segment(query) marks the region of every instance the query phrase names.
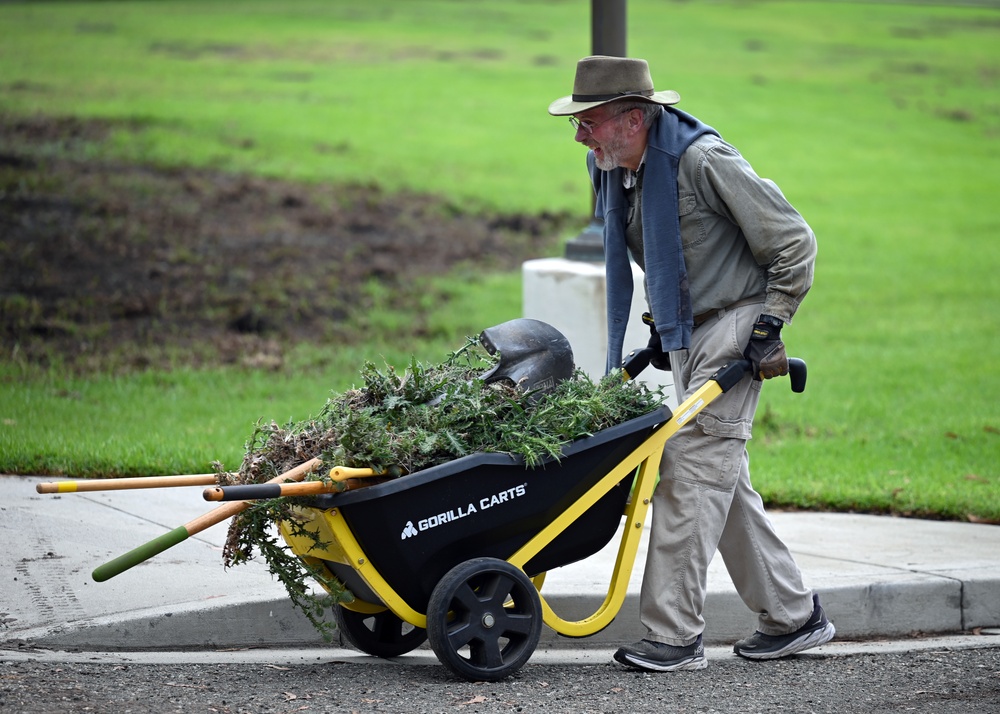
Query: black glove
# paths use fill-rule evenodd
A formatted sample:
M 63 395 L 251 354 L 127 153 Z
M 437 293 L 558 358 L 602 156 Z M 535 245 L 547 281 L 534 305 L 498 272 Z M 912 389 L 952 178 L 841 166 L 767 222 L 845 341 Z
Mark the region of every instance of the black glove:
M 754 326 L 749 343 L 744 353 L 744 357 L 752 363 L 752 371 L 754 380 L 768 379 L 779 376 L 785 376 L 788 372 L 788 361 L 784 345 L 780 338 L 780 331 L 783 324 L 778 318 L 762 314 Z
M 642 315 L 643 322 L 649 326 L 651 334 L 647 348 L 652 350 L 649 363 L 653 367 L 662 371 L 671 371 L 669 354 L 663 351 L 660 337 L 656 330 L 654 321 L 651 314 L 647 312 Z

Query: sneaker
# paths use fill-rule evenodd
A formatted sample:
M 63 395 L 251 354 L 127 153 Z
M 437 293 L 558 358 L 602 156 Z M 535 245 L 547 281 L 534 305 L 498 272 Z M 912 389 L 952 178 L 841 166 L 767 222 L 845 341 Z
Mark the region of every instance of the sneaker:
M 773 636 L 757 632 L 747 638 L 737 642 L 734 646 L 734 651 L 737 655 L 754 660 L 767 660 L 785 657 L 825 644 L 835 637 L 835 627 L 827 618 L 819 602 L 818 595 L 813 594 L 814 609 L 811 617 L 801 628 L 789 634 Z
M 702 638 L 700 634 L 695 643 L 684 647 L 675 646 L 644 639 L 634 644 L 620 647 L 614 655 L 614 659 L 622 664 L 646 670 L 662 672 L 705 669 L 708 663 L 704 655 Z

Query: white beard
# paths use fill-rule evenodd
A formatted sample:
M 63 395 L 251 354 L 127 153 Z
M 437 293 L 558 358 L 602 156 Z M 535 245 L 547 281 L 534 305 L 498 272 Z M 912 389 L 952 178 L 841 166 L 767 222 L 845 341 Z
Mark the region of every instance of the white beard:
M 605 171 L 609 171 L 621 166 L 622 155 L 625 148 L 626 143 L 620 132 L 616 132 L 613 137 L 603 142 L 601 146 L 602 152 L 602 158 L 596 158 L 596 164 L 599 169 Z

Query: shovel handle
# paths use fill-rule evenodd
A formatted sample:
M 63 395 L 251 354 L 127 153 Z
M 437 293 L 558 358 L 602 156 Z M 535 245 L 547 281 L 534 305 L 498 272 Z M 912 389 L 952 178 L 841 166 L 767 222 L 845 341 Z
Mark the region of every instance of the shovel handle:
M 60 482 L 44 482 L 36 484 L 36 492 L 40 494 L 53 494 L 115 490 L 128 490 L 171 487 L 194 486 L 205 486 L 215 484 L 217 479 L 215 474 L 191 474 L 187 475 L 156 476 L 128 478 L 58 481 Z
M 96 568 L 91 575 L 96 582 L 103 582 L 139 564 L 196 534 L 233 516 L 249 507 L 250 503 L 245 501 L 237 501 L 220 506 L 192 521 L 152 540 Z M 320 459 L 314 458 L 272 479 L 267 483 L 280 483 L 286 481 L 302 481 L 305 476 L 322 463 Z

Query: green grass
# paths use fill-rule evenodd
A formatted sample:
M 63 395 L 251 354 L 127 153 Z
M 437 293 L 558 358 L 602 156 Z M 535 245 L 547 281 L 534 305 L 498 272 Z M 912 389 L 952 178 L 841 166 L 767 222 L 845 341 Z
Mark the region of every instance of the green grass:
M 810 366 L 810 388 L 801 396 L 767 388 L 752 449 L 756 485 L 771 503 L 812 508 L 854 509 L 1000 521 L 1000 383 L 991 364 L 1000 352 L 1000 219 L 994 206 L 1000 187 L 1000 14 L 995 6 L 941 6 L 886 3 L 684 2 L 633 0 L 628 5 L 628 54 L 648 58 L 658 87 L 679 90 L 683 107 L 719 129 L 764 175 L 774 179 L 815 228 L 820 246 L 816 283 L 785 340 Z M 581 149 L 573 144 L 566 121 L 546 115 L 548 102 L 570 91 L 575 60 L 589 53 L 589 6 L 570 2 L 248 2 L 25 3 L 0 5 L 0 111 L 126 119 L 101 156 L 171 165 L 190 164 L 309 180 L 364 181 L 449 195 L 459 204 L 510 211 L 571 211 L 586 215 L 590 202 Z M 349 384 L 362 360 L 382 355 L 403 365 L 412 351 L 433 360 L 452 348 L 431 335 L 419 345 L 391 344 L 391 324 L 407 315 L 382 310 L 371 317 L 371 342 L 326 356 L 301 352 L 302 373 L 278 378 L 231 370 L 67 381 L 8 360 L 0 409 L 0 470 L 156 472 L 203 470 L 210 459 L 234 460 L 255 418 L 298 419 L 318 410 L 327 392 Z M 451 299 L 413 306 L 447 325 L 469 325 L 469 334 L 519 312 L 517 275 L 490 282 L 454 280 Z
M 551 45 L 570 47 L 588 34 L 588 16 L 562 4 L 529 3 L 379 2 L 250 2 L 210 2 L 33 4 L 3 8 L 2 20 L 9 28 L 0 59 L 9 88 L 4 102 L 11 110 L 113 117 L 141 123 L 143 132 L 122 131 L 116 141 L 119 156 L 165 164 L 188 163 L 295 178 L 346 180 L 375 176 L 388 187 L 416 186 L 485 204 L 517 205 L 534 210 L 551 209 L 551 185 L 533 170 L 526 188 L 511 167 L 511 153 L 521 154 L 521 166 L 530 166 L 532 156 L 551 156 L 555 146 L 565 167 L 574 153 L 564 124 L 549 120 L 544 111 L 554 91 L 562 90 L 579 48 L 558 60 Z M 583 209 L 587 197 L 574 179 L 571 199 L 558 202 Z

